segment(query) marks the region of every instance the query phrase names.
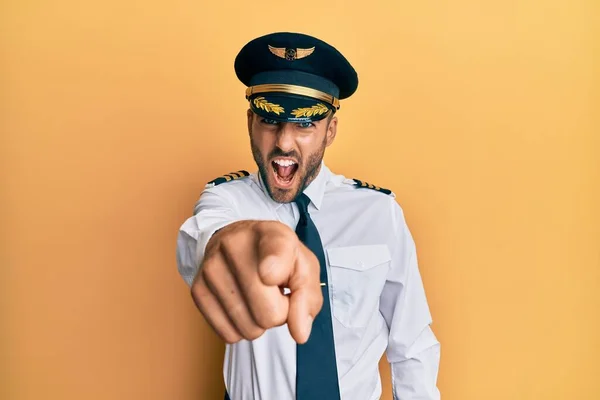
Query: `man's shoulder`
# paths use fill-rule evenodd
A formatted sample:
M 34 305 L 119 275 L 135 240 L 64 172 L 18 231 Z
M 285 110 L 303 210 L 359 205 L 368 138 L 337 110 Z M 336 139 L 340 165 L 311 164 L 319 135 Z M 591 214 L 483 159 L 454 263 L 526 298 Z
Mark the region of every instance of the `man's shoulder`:
M 373 197 L 375 198 L 379 197 L 395 199 L 396 195 L 392 190 L 377 184 L 365 181 L 366 180 L 355 178 L 350 178 L 340 174 L 332 173 L 329 188 L 332 193 L 355 193 L 356 195 Z
M 230 172 L 226 174 L 218 176 L 205 183 L 204 186 L 203 192 L 221 193 L 226 193 L 244 192 L 250 188 L 256 179 L 256 174 L 243 170 L 237 170 L 239 171 Z
M 404 211 L 398 198 L 396 193 L 391 189 L 389 185 L 384 186 L 379 182 L 357 178 L 350 178 L 346 176 L 332 173 L 327 190 L 329 197 L 328 204 L 344 212 L 347 212 L 353 215 L 370 215 L 378 219 L 378 221 L 388 220 L 396 226 L 397 222 L 404 219 Z
M 249 172 L 245 170 L 239 170 L 237 171 L 228 173 L 217 177 L 209 181 L 205 184 L 205 188 L 212 188 L 227 183 L 236 181 L 240 181 L 250 176 Z

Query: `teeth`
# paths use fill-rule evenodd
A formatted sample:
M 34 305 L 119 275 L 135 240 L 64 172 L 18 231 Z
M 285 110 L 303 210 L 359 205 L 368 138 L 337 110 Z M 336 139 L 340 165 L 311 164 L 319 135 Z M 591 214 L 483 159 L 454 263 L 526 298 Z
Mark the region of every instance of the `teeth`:
M 284 167 L 292 166 L 292 165 L 296 164 L 296 163 L 290 160 L 282 160 L 278 159 L 278 160 L 273 161 L 277 164 Z

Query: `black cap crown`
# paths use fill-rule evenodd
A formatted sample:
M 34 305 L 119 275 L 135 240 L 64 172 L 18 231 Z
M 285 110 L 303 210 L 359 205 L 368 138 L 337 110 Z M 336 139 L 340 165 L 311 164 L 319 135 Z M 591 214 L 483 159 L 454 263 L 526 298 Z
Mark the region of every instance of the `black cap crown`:
M 340 107 L 339 100 L 350 97 L 356 90 L 358 85 L 357 73 L 345 57 L 334 47 L 317 38 L 302 33 L 279 32 L 256 38 L 245 45 L 236 57 L 234 65 L 237 77 L 247 86 L 246 95 L 252 110 L 263 117 L 281 121 L 294 122 L 315 121 L 323 118 L 331 111 L 335 112 Z

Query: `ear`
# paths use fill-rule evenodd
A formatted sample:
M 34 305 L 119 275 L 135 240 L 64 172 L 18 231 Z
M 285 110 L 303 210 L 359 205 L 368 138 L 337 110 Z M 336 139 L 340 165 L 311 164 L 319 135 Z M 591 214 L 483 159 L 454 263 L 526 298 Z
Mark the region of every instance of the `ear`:
M 247 117 L 248 133 L 251 134 L 252 130 L 253 116 L 254 114 L 251 109 L 248 109 L 247 112 Z
M 328 124 L 327 128 L 326 137 L 326 147 L 330 146 L 333 142 L 336 136 L 337 130 L 337 123 L 338 121 L 337 116 L 333 116 Z

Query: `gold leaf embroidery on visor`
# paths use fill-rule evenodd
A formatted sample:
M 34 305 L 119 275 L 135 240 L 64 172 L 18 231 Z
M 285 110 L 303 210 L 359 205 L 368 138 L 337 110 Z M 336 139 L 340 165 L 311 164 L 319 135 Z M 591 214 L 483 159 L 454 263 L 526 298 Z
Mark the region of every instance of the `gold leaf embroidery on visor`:
M 256 97 L 253 101 L 254 105 L 258 108 L 262 109 L 268 112 L 272 112 L 278 115 L 283 112 L 285 112 L 284 108 L 280 105 L 268 102 L 265 98 L 261 96 L 262 97 Z
M 329 111 L 328 107 L 321 103 L 317 103 L 317 104 L 311 107 L 307 107 L 295 109 L 290 113 L 296 117 L 308 117 L 320 115 L 328 112 Z

